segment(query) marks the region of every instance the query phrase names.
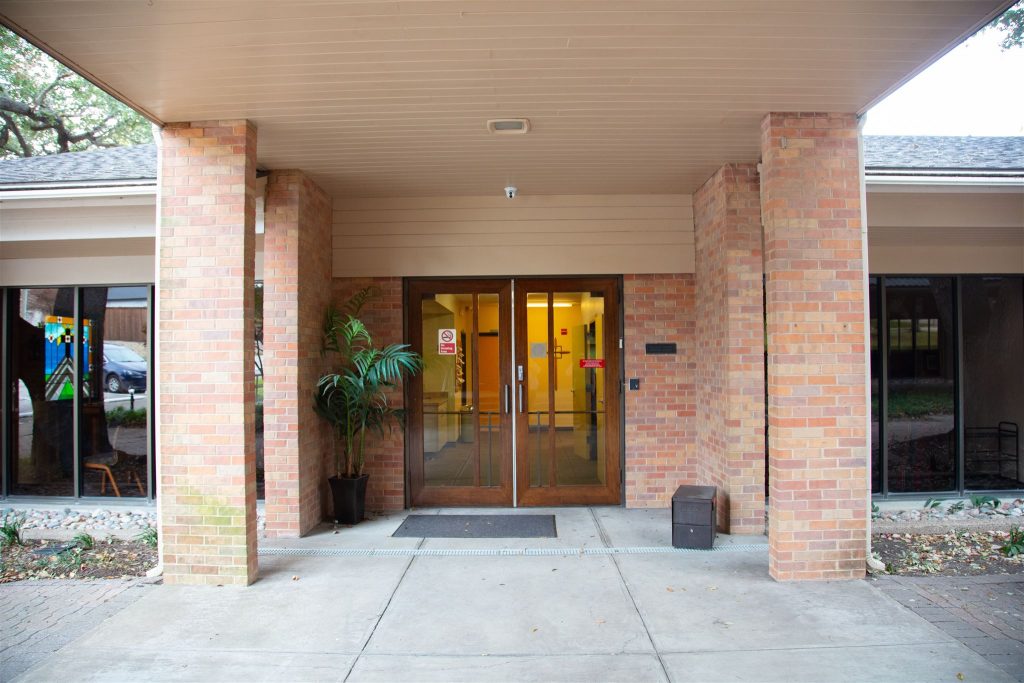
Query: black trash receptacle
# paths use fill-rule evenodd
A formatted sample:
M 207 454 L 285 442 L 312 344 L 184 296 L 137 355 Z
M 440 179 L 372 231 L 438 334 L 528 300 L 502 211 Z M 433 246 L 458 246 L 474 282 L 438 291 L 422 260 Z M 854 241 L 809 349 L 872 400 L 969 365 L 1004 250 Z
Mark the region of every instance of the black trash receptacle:
M 672 497 L 672 544 L 674 548 L 712 549 L 716 533 L 716 486 L 681 485 Z

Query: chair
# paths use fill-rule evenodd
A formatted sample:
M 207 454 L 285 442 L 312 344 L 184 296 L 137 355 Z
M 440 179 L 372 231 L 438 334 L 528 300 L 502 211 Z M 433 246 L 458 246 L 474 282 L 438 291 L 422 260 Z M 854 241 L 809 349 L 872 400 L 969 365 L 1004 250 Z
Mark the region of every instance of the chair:
M 102 477 L 101 482 L 101 495 L 105 495 L 106 487 L 108 480 L 116 497 L 122 497 L 111 468 L 116 467 L 121 456 L 126 454 L 111 445 L 111 450 L 106 452 L 98 453 L 83 458 L 83 467 L 89 469 L 100 472 Z M 145 495 L 145 490 L 136 471 L 131 469 L 131 476 L 141 495 Z M 114 429 L 114 438 L 110 440 L 112 444 L 117 443 L 121 426 Z

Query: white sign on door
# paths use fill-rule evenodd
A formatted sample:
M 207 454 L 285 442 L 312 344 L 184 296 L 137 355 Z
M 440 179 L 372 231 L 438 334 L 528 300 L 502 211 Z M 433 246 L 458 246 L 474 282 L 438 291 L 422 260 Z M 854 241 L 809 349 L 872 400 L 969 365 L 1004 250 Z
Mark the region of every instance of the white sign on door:
M 456 355 L 456 343 L 455 339 L 456 329 L 444 328 L 438 330 L 438 355 Z

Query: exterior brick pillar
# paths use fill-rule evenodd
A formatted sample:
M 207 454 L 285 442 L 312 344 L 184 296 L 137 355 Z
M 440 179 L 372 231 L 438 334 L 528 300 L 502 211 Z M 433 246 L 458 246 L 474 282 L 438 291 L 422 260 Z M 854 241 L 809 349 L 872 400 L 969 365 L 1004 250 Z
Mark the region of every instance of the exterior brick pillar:
M 255 174 L 256 130 L 244 120 L 168 124 L 162 132 L 160 195 L 158 341 L 159 497 L 163 571 L 167 583 L 248 585 L 257 575 L 253 317 L 255 253 Z
M 330 197 L 301 171 L 272 171 L 268 179 L 264 218 L 264 413 L 265 419 L 264 446 L 266 535 L 295 538 L 314 528 L 324 517 L 321 501 L 325 478 L 323 458 L 331 446 L 326 424 L 313 410 L 313 394 L 324 364 L 321 354 L 323 316 L 331 295 L 332 255 L 331 251 L 332 205 Z
M 725 165 L 694 194 L 696 261 L 697 411 L 698 481 L 718 486 L 719 527 L 735 534 L 760 534 L 764 532 L 764 508 L 765 438 L 764 429 L 764 357 L 762 233 L 759 182 L 756 165 Z
M 850 579 L 864 576 L 869 502 L 867 479 L 868 456 L 864 278 L 867 259 L 862 247 L 861 177 L 856 116 L 847 114 L 801 113 L 771 113 L 762 121 L 762 206 L 765 240 L 769 408 L 769 572 L 777 579 Z

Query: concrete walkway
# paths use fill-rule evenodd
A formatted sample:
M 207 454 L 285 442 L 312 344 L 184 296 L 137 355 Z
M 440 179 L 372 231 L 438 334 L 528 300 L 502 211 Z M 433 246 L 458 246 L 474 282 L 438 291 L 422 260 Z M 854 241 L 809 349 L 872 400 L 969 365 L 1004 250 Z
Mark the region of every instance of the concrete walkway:
M 1015 678 L 867 582 L 783 584 L 768 578 L 764 538 L 722 539 L 733 551 L 701 553 L 592 554 L 580 550 L 668 545 L 668 513 L 604 508 L 557 509 L 558 539 L 498 540 L 393 539 L 388 536 L 405 516 L 397 515 L 334 533 L 330 529 L 298 541 L 263 544 L 267 547 L 324 552 L 326 556 L 273 555 L 261 557 L 261 580 L 248 589 L 160 586 L 26 674 L 20 680 L 224 680 L 475 681 L 498 680 L 577 681 L 859 681 L 863 680 L 958 681 L 1011 681 Z M 452 555 L 328 555 L 370 547 L 398 551 L 451 549 Z M 546 549 L 555 554 L 507 556 L 462 554 L 505 547 Z

